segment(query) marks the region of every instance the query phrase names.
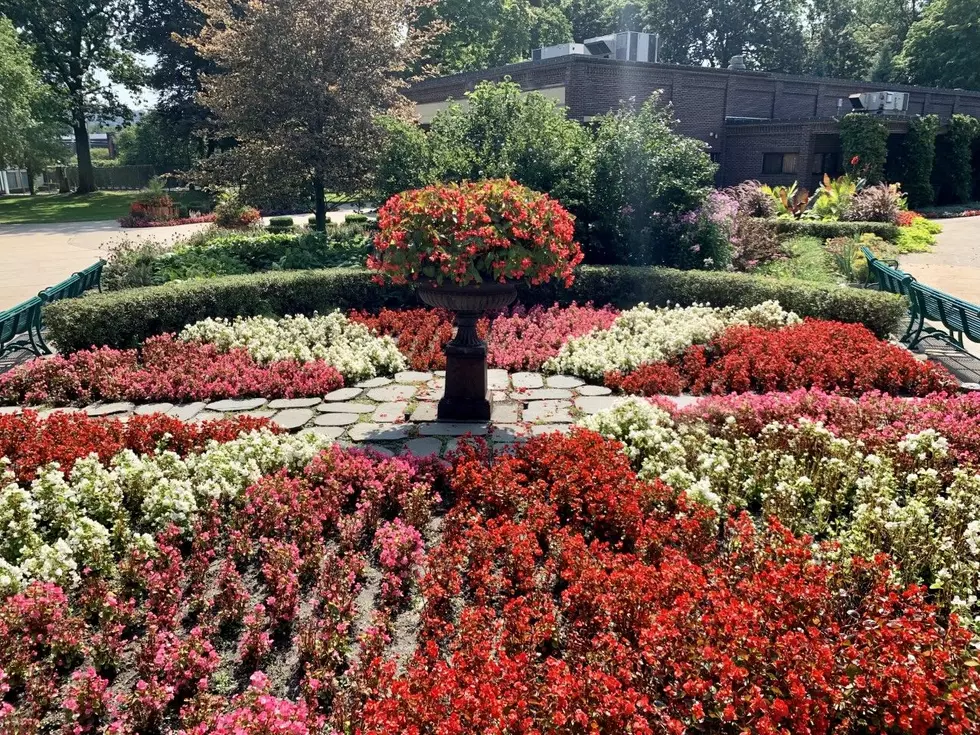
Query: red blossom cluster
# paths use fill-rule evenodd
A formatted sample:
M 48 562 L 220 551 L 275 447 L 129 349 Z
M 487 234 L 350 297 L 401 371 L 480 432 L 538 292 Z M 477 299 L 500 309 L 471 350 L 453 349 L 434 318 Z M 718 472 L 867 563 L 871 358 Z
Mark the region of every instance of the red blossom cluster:
M 279 432 L 278 428 L 263 419 L 240 417 L 187 424 L 174 418 L 157 414 L 131 417 L 125 422 L 117 420 L 95 419 L 79 414 L 54 414 L 41 420 L 35 412 L 27 411 L 21 415 L 0 415 L 0 455 L 10 460 L 9 468 L 20 481 L 33 480 L 37 469 L 51 462 L 58 462 L 64 472 L 70 472 L 76 460 L 95 452 L 103 463 L 123 449 L 130 449 L 142 455 L 168 449 L 182 455 L 202 448 L 209 440 L 228 441 L 242 433 L 264 427 Z
M 210 223 L 215 221 L 215 215 L 211 214 L 205 214 L 192 217 L 184 217 L 159 220 L 147 219 L 144 217 L 132 215 L 119 218 L 119 225 L 124 228 L 139 228 L 173 226 L 192 224 Z
M 769 735 L 791 733 L 975 733 L 980 702 L 980 679 L 968 648 L 973 637 L 952 618 L 944 627 L 924 600 L 923 589 L 893 586 L 887 561 L 855 562 L 849 570 L 815 560 L 809 539 L 797 539 L 775 523 L 760 531 L 747 516 L 732 521 L 719 542 L 712 535 L 706 509 L 692 507 L 663 484 L 639 482 L 615 444 L 585 431 L 572 436 L 539 438 L 496 460 L 492 472 L 476 450 L 464 447 L 453 468 L 452 489 L 459 499 L 446 519 L 443 542 L 431 552 L 429 571 L 422 583 L 426 601 L 419 650 L 401 674 L 392 663 L 384 665 L 376 694 L 365 702 L 362 733 L 634 733 L 749 732 Z
M 368 267 L 378 272 L 381 280 L 388 278 L 399 284 L 424 279 L 461 284 L 515 280 L 524 280 L 535 286 L 556 278 L 570 285 L 574 278 L 573 270 L 585 257 L 575 240 L 573 218 L 556 200 L 506 179 L 432 186 L 395 195 L 378 212 L 379 231 L 375 239 L 376 254 L 368 257 Z
M 390 336 L 396 339 L 399 350 L 407 359 L 412 369 L 424 371 L 445 369 L 446 363 L 443 347 L 452 339 L 454 330 L 451 314 L 443 310 L 421 308 L 398 310 L 384 308 L 376 316 L 364 311 L 354 311 L 349 314 L 350 320 L 364 324 L 382 336 Z M 485 338 L 489 321 L 484 318 L 479 321 L 477 328 L 481 338 Z
M 343 386 L 343 378 L 335 368 L 322 360 L 303 363 L 293 360 L 279 360 L 266 365 L 259 365 L 244 348 L 235 348 L 222 353 L 213 344 L 180 341 L 168 334 L 147 339 L 141 350 L 117 350 L 106 347 L 30 362 L 0 376 L 0 402 L 62 405 L 100 400 L 145 402 L 160 401 L 203 401 L 254 396 L 273 398 L 292 398 L 322 395 Z
M 733 326 L 707 345 L 694 345 L 681 357 L 670 362 L 645 365 L 628 374 L 612 372 L 604 376 L 607 386 L 642 395 L 677 394 L 686 389 L 695 395 L 756 392 L 761 393 L 812 388 L 854 396 L 875 390 L 896 395 L 924 396 L 934 392 L 955 390 L 958 383 L 946 369 L 934 363 L 918 361 L 909 351 L 879 339 L 863 325 L 808 319 L 800 324 L 773 330 L 760 327 Z
M 900 210 L 897 215 L 897 220 L 896 224 L 901 227 L 907 227 L 912 225 L 916 220 L 924 217 L 921 214 L 912 210 Z

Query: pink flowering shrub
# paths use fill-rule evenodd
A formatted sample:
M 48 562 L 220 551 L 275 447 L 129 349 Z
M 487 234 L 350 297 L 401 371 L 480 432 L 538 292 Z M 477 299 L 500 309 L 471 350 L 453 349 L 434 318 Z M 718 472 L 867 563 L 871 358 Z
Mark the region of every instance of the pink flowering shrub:
M 410 585 L 417 577 L 424 560 L 424 543 L 420 532 L 415 528 L 404 523 L 399 517 L 392 522 L 380 525 L 374 537 L 374 550 L 377 555 L 382 572 L 381 597 L 384 604 L 395 605 L 407 595 Z
M 591 303 L 580 306 L 574 303 L 567 307 L 562 307 L 556 304 L 546 309 L 541 306 L 535 306 L 528 310 L 520 306 L 515 307 L 511 313 L 498 316 L 491 323 L 488 339 L 488 364 L 494 367 L 514 371 L 539 371 L 547 359 L 556 356 L 561 348 L 568 339 L 584 335 L 596 329 L 609 329 L 619 314 L 611 305 L 596 309 Z
M 67 357 L 57 356 L 49 360 L 33 361 L 0 376 L 0 401 L 5 403 L 48 404 L 62 405 L 100 400 L 145 402 L 160 401 L 184 402 L 255 396 L 274 398 L 292 398 L 320 395 L 343 386 L 343 378 L 335 368 L 321 360 L 303 363 L 287 359 L 260 366 L 246 350 L 235 348 L 223 354 L 212 344 L 178 341 L 171 334 L 148 338 L 140 351 L 103 348 L 76 352 Z
M 62 704 L 65 714 L 61 732 L 65 735 L 78 735 L 101 732 L 101 726 L 106 724 L 113 702 L 109 689 L 109 681 L 99 676 L 92 666 L 75 672 L 72 676 Z

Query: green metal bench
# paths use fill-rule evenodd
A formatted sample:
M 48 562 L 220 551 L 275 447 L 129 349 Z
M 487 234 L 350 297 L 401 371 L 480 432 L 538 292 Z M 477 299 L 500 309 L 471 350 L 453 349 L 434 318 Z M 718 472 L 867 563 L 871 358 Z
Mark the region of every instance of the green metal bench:
M 910 305 L 910 321 L 904 333 L 900 339 L 903 343 L 910 337 L 916 324 L 916 317 L 914 309 L 914 302 L 911 292 L 912 287 L 916 282 L 912 276 L 897 269 L 897 261 L 881 261 L 866 247 L 862 247 L 862 251 L 868 262 L 868 283 L 876 283 L 880 290 L 906 297 Z M 894 267 L 891 263 L 895 263 Z
M 101 293 L 101 275 L 106 261 L 100 260 L 87 268 L 72 275 L 78 276 L 81 281 L 81 294 L 95 288 Z
M 868 261 L 869 279 L 873 278 L 881 290 L 905 296 L 909 300 L 910 322 L 901 340 L 913 349 L 923 340 L 930 337 L 935 338 L 962 349 L 964 336 L 974 342 L 980 342 L 980 306 L 962 300 L 918 282 L 911 276 L 879 260 L 866 248 L 861 249 Z M 930 322 L 942 324 L 942 328 L 934 327 Z
M 923 339 L 934 337 L 962 349 L 964 336 L 974 342 L 980 342 L 980 307 L 919 283 L 913 283 L 910 290 L 913 328 L 907 343 L 910 348 L 917 346 Z M 939 329 L 927 323 L 929 321 L 941 323 L 944 329 Z
M 50 349 L 45 342 L 41 333 L 41 311 L 44 301 L 39 297 L 34 297 L 10 309 L 0 312 L 0 357 L 21 350 L 25 350 L 37 356 L 51 353 Z
M 59 300 L 78 297 L 83 293 L 82 286 L 82 279 L 76 274 L 53 286 L 49 287 L 39 292 L 38 297 L 45 303 L 51 303 Z

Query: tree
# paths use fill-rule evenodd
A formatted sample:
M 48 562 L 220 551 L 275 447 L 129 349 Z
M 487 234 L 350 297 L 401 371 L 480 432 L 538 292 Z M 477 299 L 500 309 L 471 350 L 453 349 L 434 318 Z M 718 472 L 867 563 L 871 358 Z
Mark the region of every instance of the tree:
M 485 0 L 481 3 L 470 0 L 438 0 L 420 19 L 422 24 L 441 30 L 427 49 L 425 61 L 443 73 L 451 73 L 495 67 L 529 58 L 534 48 L 573 41 L 573 27 L 557 2 L 538 0 Z
M 406 83 L 401 75 L 426 39 L 416 20 L 418 0 L 269 0 L 236 8 L 221 0 L 191 0 L 206 20 L 200 33 L 187 41 L 218 68 L 220 73 L 202 76 L 201 102 L 209 108 L 219 127 L 219 132 L 235 138 L 235 146 L 205 160 L 202 175 L 213 182 L 238 182 L 247 177 L 260 178 L 270 173 L 289 182 L 300 179 L 311 184 L 318 230 L 325 229 L 325 191 L 356 193 L 367 184 L 373 158 L 384 135 L 376 117 L 395 106 L 408 104 L 399 91 Z
M 196 161 L 197 146 L 194 141 L 178 133 L 163 112 L 157 109 L 149 112 L 136 124 L 123 129 L 117 136 L 117 146 L 119 150 L 119 160 L 122 165 L 148 165 L 156 167 L 159 173 L 185 171 L 191 169 Z
M 32 49 L 21 41 L 9 19 L 0 17 L 0 129 L 0 166 L 22 166 L 27 169 L 32 195 L 33 189 L 34 173 L 53 160 L 59 160 L 67 156 L 68 151 L 60 139 L 63 128 L 55 121 L 57 110 L 52 104 L 51 96 L 32 62 Z
M 201 140 L 196 134 L 207 126 L 207 109 L 196 100 L 201 89 L 200 80 L 202 74 L 216 72 L 212 62 L 198 54 L 194 48 L 179 41 L 181 37 L 197 36 L 204 23 L 204 15 L 185 0 L 134 0 L 135 16 L 129 41 L 137 51 L 157 56 L 157 62 L 146 78 L 146 84 L 160 92 L 160 99 L 154 111 L 160 127 L 175 147 L 181 139 L 188 145 L 200 147 Z
M 806 72 L 819 76 L 849 79 L 859 79 L 863 77 L 868 67 L 867 53 L 858 36 L 860 19 L 858 4 L 852 0 L 813 0 L 810 19 L 808 50 L 806 65 Z
M 980 89 L 980 0 L 934 0 L 909 30 L 900 54 L 896 59 L 895 65 L 899 76 L 910 83 L 955 88 Z
M 790 73 L 802 71 L 804 59 L 802 5 L 791 0 L 647 0 L 639 9 L 638 19 L 644 30 L 660 33 L 662 40 L 661 61 L 726 67 L 733 55 L 744 54 L 749 68 Z
M 581 42 L 588 38 L 602 35 L 615 31 L 618 7 L 615 0 L 559 0 L 559 6 L 571 25 L 573 41 Z
M 128 116 L 131 112 L 118 100 L 111 83 L 121 84 L 135 90 L 139 86 L 142 72 L 132 55 L 121 48 L 121 32 L 130 22 L 131 8 L 128 0 L 0 0 L 0 10 L 12 20 L 33 47 L 35 62 L 55 96 L 64 121 L 74 132 L 79 171 L 78 191 L 83 194 L 95 190 L 94 174 L 89 148 L 88 121 L 93 118 Z

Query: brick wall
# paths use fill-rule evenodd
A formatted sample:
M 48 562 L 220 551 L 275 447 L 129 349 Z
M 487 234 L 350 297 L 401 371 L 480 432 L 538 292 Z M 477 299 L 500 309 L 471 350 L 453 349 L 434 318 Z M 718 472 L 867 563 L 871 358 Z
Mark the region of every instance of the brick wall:
M 812 135 L 820 123 L 850 110 L 849 94 L 886 90 L 910 92 L 910 114 L 938 114 L 944 119 L 955 113 L 972 114 L 980 119 L 980 92 L 936 89 L 844 80 L 638 62 L 627 62 L 581 56 L 573 56 L 509 65 L 505 67 L 427 80 L 411 87 L 407 95 L 418 103 L 441 102 L 449 98 L 459 99 L 481 80 L 501 80 L 507 75 L 527 90 L 565 85 L 565 102 L 571 117 L 584 120 L 607 112 L 632 97 L 641 102 L 660 89 L 663 99 L 673 104 L 681 133 L 705 141 L 722 158 L 720 180 L 727 183 L 761 177 L 762 152 L 800 152 L 800 182 L 809 181 L 812 155 Z M 725 122 L 727 117 L 772 119 L 774 124 L 747 130 Z M 793 183 L 793 175 L 764 177 L 772 183 Z M 784 125 L 787 120 L 809 120 L 809 124 Z

